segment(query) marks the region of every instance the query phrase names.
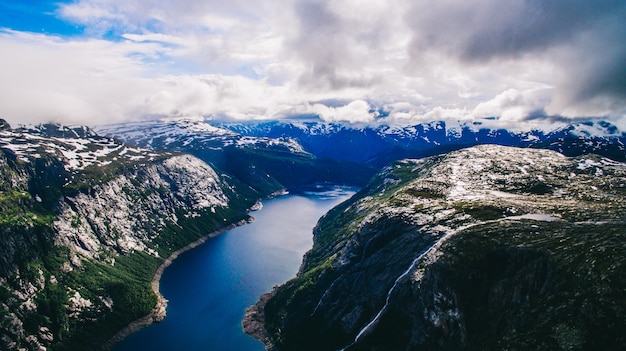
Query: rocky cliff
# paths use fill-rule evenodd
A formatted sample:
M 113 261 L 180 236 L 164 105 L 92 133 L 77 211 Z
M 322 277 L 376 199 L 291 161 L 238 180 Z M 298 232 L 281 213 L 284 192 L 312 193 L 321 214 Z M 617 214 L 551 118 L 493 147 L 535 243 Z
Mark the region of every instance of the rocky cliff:
M 597 156 L 566 157 L 552 151 L 484 145 L 425 159 L 400 161 L 382 171 L 361 192 L 323 217 L 316 226 L 314 247 L 307 255 L 296 278 L 266 295 L 248 311 L 244 328 L 275 350 L 450 350 L 533 349 L 537 350 L 622 349 L 626 346 L 626 304 L 623 298 L 626 282 L 622 272 L 626 259 L 626 165 Z
M 29 128 L 13 129 L 5 123 L 0 123 L 0 297 L 0 350 L 96 350 L 126 324 L 149 313 L 157 301 L 150 284 L 157 267 L 174 251 L 216 230 L 248 218 L 246 211 L 262 195 L 242 186 L 230 177 L 218 174 L 210 166 L 193 156 L 128 147 L 113 139 L 100 137 L 88 129 L 46 125 Z

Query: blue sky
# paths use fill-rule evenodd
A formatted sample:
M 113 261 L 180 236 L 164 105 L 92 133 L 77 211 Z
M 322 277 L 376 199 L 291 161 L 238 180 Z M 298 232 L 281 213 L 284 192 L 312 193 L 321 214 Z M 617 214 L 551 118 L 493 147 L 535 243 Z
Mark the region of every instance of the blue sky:
M 12 123 L 56 122 L 97 124 L 169 117 L 192 117 L 262 119 L 314 114 L 329 122 L 409 124 L 435 120 L 480 120 L 490 117 L 507 128 L 525 129 L 565 118 L 576 120 L 603 118 L 625 127 L 626 111 L 626 1 L 514 0 L 480 0 L 469 2 L 462 0 L 417 1 L 411 0 L 286 0 L 280 1 L 222 0 L 75 0 L 71 1 L 1 1 L 0 6 L 0 86 L 0 117 Z
M 2 27 L 18 31 L 23 31 L 37 33 L 43 33 L 51 35 L 56 35 L 71 36 L 82 35 L 84 27 L 61 19 L 55 14 L 61 2 L 57 2 L 36 0 L 29 0 L 27 1 L 4 1 L 0 2 L 0 23 Z

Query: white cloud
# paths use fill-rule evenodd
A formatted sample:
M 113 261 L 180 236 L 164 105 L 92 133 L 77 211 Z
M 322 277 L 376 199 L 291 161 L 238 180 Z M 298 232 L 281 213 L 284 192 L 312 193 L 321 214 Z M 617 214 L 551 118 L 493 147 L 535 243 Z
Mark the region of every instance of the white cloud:
M 58 16 L 87 28 L 83 38 L 62 38 L 9 31 L 0 32 L 0 46 L 2 50 L 0 116 L 19 123 L 51 120 L 91 124 L 152 117 L 227 115 L 234 118 L 277 118 L 300 113 L 317 113 L 325 120 L 376 124 L 382 119 L 370 111 L 381 107 L 389 113 L 387 120 L 396 123 L 411 123 L 439 119 L 477 119 L 496 115 L 502 124 L 522 123 L 529 114 L 539 110 L 568 117 L 603 116 L 626 120 L 622 64 L 626 47 L 623 43 L 624 24 L 613 13 L 612 5 L 569 4 L 567 0 L 555 0 L 542 9 L 535 7 L 535 2 L 516 0 L 505 6 L 494 0 L 481 0 L 471 4 L 458 0 L 427 1 L 377 0 L 365 3 L 354 0 L 219 1 L 171 0 L 81 0 L 59 5 Z M 343 101 L 339 108 L 322 101 Z
M 0 96 L 0 115 L 17 123 L 41 122 L 48 120 L 66 121 L 73 123 L 92 123 L 97 121 L 126 119 L 139 101 L 133 98 L 135 91 L 149 91 L 151 88 L 141 76 L 146 73 L 145 67 L 137 61 L 137 57 L 149 57 L 154 54 L 154 47 L 150 45 L 139 46 L 116 43 L 101 40 L 79 41 L 65 41 L 58 38 L 14 32 L 0 32 L 0 45 L 3 49 L 2 65 L 0 65 L 0 74 L 3 78 L 0 84 L 3 92 Z
M 527 102 L 523 94 L 515 89 L 510 89 L 498 95 L 492 100 L 480 103 L 473 110 L 472 115 L 476 117 L 497 117 L 506 115 L 507 119 L 522 120 L 533 108 Z
M 367 123 L 371 122 L 379 115 L 375 112 L 372 112 L 369 104 L 362 100 L 356 100 L 340 107 L 331 107 L 321 104 L 314 104 L 311 109 L 311 111 L 319 115 L 324 121 L 331 122 Z
M 465 120 L 470 119 L 469 113 L 466 109 L 454 108 L 446 108 L 438 106 L 419 117 L 418 116 L 418 120 L 425 121 L 450 120 Z

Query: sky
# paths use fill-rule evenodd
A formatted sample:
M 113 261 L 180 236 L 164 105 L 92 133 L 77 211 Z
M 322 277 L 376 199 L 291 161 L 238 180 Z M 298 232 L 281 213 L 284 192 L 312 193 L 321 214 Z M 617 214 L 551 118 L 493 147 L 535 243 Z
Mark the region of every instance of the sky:
M 298 116 L 319 116 L 322 120 L 362 124 L 413 124 L 437 120 L 479 120 L 489 117 L 512 129 L 559 121 L 599 119 L 609 120 L 626 130 L 626 0 L 470 0 L 330 0 L 117 0 L 29 1 L 0 0 L 0 116 L 13 124 L 53 122 L 93 125 L 173 117 L 196 117 L 240 119 L 273 119 Z

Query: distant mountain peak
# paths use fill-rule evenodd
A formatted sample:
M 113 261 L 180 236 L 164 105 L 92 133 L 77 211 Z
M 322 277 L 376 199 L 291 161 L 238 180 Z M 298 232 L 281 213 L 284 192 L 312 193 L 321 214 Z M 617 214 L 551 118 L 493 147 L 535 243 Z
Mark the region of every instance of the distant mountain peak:
M 96 137 L 98 136 L 96 132 L 87 126 L 69 126 L 56 123 L 47 123 L 43 124 L 21 126 L 15 130 L 16 132 L 27 133 L 48 137 L 71 138 L 81 138 Z
M 0 119 L 0 130 L 4 131 L 8 131 L 12 130 L 11 126 L 10 125 L 6 120 L 2 119 Z

